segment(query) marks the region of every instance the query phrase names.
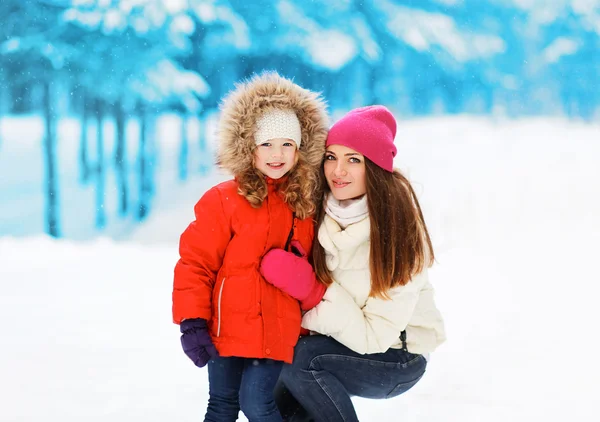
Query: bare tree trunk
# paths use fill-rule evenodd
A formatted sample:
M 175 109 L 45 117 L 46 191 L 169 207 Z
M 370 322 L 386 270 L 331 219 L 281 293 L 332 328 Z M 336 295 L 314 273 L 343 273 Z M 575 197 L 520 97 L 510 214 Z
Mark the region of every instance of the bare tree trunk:
M 106 225 L 106 216 L 104 199 L 105 193 L 105 181 L 104 158 L 104 129 L 103 125 L 104 121 L 104 110 L 101 100 L 96 100 L 97 124 L 97 136 L 96 140 L 97 146 L 96 181 L 97 182 L 96 193 L 96 227 L 99 229 L 103 229 Z
M 125 115 L 122 107 L 122 103 L 118 101 L 115 106 L 116 138 L 115 159 L 115 163 L 117 183 L 119 187 L 119 204 L 118 208 L 119 216 L 126 216 L 128 209 L 128 176 L 127 171 L 126 144 Z
M 140 104 L 139 108 L 140 130 L 140 143 L 138 156 L 139 172 L 139 201 L 137 219 L 142 222 L 148 215 L 149 211 L 149 200 L 150 192 L 149 173 L 147 152 L 148 144 L 148 119 L 146 107 Z
M 59 222 L 58 195 L 58 187 L 56 167 L 56 117 L 52 105 L 52 100 L 51 81 L 45 81 L 43 87 L 43 109 L 45 124 L 44 150 L 46 177 L 45 183 L 46 197 L 46 232 L 51 236 L 56 238 L 60 237 Z
M 80 164 L 80 180 L 83 184 L 87 184 L 90 181 L 91 171 L 88 155 L 88 132 L 89 106 L 87 94 L 84 90 L 82 101 L 81 135 L 80 140 L 79 162 Z
M 182 181 L 186 180 L 188 176 L 188 170 L 189 148 L 189 142 L 187 134 L 188 120 L 188 114 L 184 110 L 181 117 L 181 134 L 180 147 L 178 163 L 178 172 L 179 180 Z
M 201 175 L 206 175 L 209 171 L 213 163 L 213 159 L 208 148 L 208 144 L 207 140 L 208 134 L 208 124 L 207 117 L 209 113 L 205 111 L 204 115 L 204 119 L 202 119 L 202 116 L 199 116 L 199 121 L 198 123 L 200 126 L 198 133 L 199 133 L 199 138 L 198 142 L 200 157 L 200 162 L 199 171 Z

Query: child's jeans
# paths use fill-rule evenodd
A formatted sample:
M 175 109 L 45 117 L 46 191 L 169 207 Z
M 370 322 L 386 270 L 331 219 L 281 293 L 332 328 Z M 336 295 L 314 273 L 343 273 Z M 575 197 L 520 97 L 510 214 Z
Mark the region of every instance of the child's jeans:
M 240 408 L 250 422 L 281 422 L 282 419 L 274 401 L 273 391 L 284 362 L 265 359 L 260 359 L 229 357 L 218 357 L 208 361 L 209 387 L 209 399 L 205 422 L 223 422 L 236 421 Z
M 413 387 L 423 376 L 427 363 L 425 357 L 397 349 L 390 349 L 384 353 L 360 355 L 327 336 L 316 335 L 303 337 L 296 346 L 293 364 L 284 366 L 275 394 L 277 403 L 285 421 L 296 422 L 312 420 L 319 422 L 359 422 L 351 398 L 355 396 L 374 399 L 384 399 L 398 396 Z

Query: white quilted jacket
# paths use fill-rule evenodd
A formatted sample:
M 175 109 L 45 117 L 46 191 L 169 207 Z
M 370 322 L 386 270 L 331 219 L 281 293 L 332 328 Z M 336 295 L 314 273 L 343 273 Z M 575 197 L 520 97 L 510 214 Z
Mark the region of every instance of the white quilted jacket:
M 407 351 L 417 354 L 425 354 L 431 352 L 445 340 L 445 333 L 443 321 L 434 301 L 434 290 L 428 280 L 426 269 L 414 276 L 412 280 L 404 286 L 398 286 L 388 292 L 391 300 L 369 297 L 370 289 L 369 257 L 370 253 L 370 223 L 368 217 L 343 229 L 327 214 L 318 232 L 318 239 L 326 252 L 326 264 L 332 274 L 334 282 L 327 290 L 323 299 L 318 305 L 303 316 L 302 326 L 306 329 L 332 337 L 349 348 L 360 354 L 382 353 L 391 348 L 401 348 L 400 333 L 406 329 Z

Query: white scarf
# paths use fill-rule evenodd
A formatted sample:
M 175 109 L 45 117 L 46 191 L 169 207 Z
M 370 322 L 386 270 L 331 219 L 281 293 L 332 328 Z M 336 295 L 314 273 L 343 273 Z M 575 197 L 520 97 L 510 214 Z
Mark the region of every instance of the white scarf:
M 324 205 L 326 214 L 328 215 L 339 224 L 342 229 L 344 229 L 352 224 L 362 220 L 368 216 L 368 207 L 366 194 L 357 199 L 338 200 L 334 198 L 333 194 L 330 191 L 326 196 Z

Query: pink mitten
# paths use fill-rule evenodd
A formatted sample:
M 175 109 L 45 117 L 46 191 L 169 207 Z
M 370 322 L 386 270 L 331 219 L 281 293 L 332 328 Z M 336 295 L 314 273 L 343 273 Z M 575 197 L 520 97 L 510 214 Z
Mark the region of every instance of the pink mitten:
M 261 264 L 260 271 L 266 281 L 300 301 L 302 310 L 309 310 L 318 304 L 324 295 L 326 288 L 322 283 L 318 282 L 312 267 L 308 261 L 305 252 L 298 241 L 291 241 L 291 249 L 298 254 L 279 249 L 274 249 L 268 252 L 263 258 Z

